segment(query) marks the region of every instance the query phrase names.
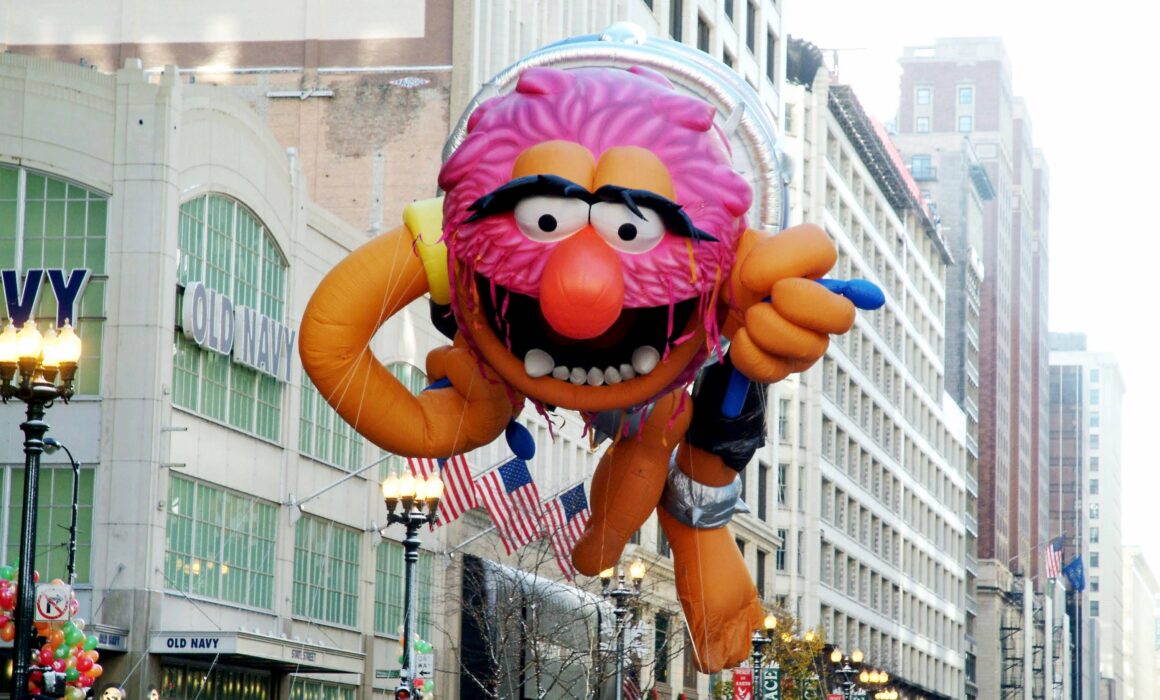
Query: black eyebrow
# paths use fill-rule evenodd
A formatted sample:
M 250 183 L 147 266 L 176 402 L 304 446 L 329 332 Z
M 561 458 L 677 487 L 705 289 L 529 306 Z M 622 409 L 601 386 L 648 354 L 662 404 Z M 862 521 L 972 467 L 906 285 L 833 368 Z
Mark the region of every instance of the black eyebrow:
M 717 238 L 695 226 L 681 205 L 659 194 L 646 190 L 632 189 L 614 185 L 604 185 L 592 195 L 598 201 L 624 204 L 630 211 L 641 219 L 645 218 L 638 208 L 644 206 L 656 211 L 667 229 L 675 235 L 701 241 L 717 242 Z
M 613 185 L 602 186 L 594 193 L 580 185 L 560 176 L 548 174 L 539 174 L 514 179 L 478 199 L 467 208 L 473 213 L 465 220 L 467 224 L 487 217 L 512 211 L 519 202 L 531 196 L 553 196 L 574 198 L 591 204 L 604 202 L 624 204 L 632 213 L 643 220 L 640 205 L 656 211 L 666 229 L 675 235 L 699 241 L 717 242 L 717 238 L 693 225 L 691 219 L 679 204 L 659 194 L 646 190 L 634 189 Z
M 590 192 L 582 186 L 558 175 L 542 174 L 518 178 L 507 183 L 478 199 L 467 208 L 472 214 L 465 222 L 472 222 L 490 216 L 511 211 L 522 200 L 531 196 L 556 196 L 576 198 L 590 203 L 594 201 Z

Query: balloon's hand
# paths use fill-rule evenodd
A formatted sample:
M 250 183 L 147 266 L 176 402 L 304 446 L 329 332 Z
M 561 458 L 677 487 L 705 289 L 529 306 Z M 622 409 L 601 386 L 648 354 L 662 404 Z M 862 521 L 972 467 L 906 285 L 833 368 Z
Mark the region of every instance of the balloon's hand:
M 419 397 L 422 401 L 426 394 L 438 395 L 439 402 L 447 409 L 439 411 L 441 419 L 456 421 L 456 452 L 465 451 L 488 443 L 503 433 L 510 420 L 522 411 L 524 397 L 500 379 L 494 371 L 479 362 L 466 347 L 461 338 L 457 337 L 455 345 L 438 347 L 427 355 L 427 374 L 433 385 Z
M 824 231 L 814 225 L 802 225 L 762 238 L 753 230 L 746 233 L 750 240 L 740 248 L 733 283 L 737 303 L 730 354 L 734 366 L 749 379 L 764 383 L 779 381 L 791 373 L 807 369 L 826 352 L 830 334 L 847 332 L 854 322 L 855 306 L 850 300 L 815 281 L 832 268 L 837 256 L 836 249 Z

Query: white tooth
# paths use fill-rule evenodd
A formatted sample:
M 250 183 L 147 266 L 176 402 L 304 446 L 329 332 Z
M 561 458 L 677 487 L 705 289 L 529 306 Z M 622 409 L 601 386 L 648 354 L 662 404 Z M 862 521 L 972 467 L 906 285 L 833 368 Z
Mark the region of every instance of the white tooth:
M 636 373 L 632 366 L 632 365 L 626 363 L 619 366 L 619 372 L 622 380 L 627 381 L 636 377 Z
M 552 376 L 556 379 L 563 381 L 568 380 L 570 375 L 570 371 L 568 367 L 562 366 L 557 366 L 552 372 Z
M 656 367 L 660 360 L 660 352 L 651 346 L 641 346 L 635 350 L 632 356 L 632 367 L 637 373 L 642 375 L 650 373 Z
M 621 374 L 617 368 L 613 367 L 609 367 L 604 370 L 604 378 L 606 383 L 611 384 L 615 384 L 621 382 L 622 380 Z
M 584 368 L 576 367 L 570 371 L 570 381 L 575 384 L 582 385 L 586 383 L 587 379 L 587 372 Z
M 594 386 L 601 386 L 604 382 L 604 374 L 599 368 L 591 368 L 587 374 L 587 383 Z
M 553 372 L 554 362 L 551 356 L 543 350 L 537 349 L 530 349 L 525 356 L 525 371 L 530 377 L 537 378 L 545 376 Z

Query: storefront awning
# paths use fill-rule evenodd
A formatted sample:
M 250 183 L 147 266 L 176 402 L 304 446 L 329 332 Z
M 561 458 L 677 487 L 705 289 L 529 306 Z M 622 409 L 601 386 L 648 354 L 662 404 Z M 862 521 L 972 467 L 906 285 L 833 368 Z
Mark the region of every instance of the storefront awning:
M 150 635 L 149 651 L 153 654 L 175 657 L 199 658 L 207 661 L 216 657 L 220 663 L 228 663 L 239 666 L 289 672 L 360 673 L 364 671 L 364 653 L 310 643 L 239 631 L 152 631 Z

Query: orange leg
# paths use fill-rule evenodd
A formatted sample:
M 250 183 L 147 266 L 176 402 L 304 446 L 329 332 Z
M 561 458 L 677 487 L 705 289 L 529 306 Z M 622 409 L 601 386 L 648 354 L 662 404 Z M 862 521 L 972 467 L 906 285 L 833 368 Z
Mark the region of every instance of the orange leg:
M 672 548 L 677 588 L 696 653 L 697 667 L 704 673 L 716 672 L 739 663 L 749 657 L 752 631 L 760 625 L 764 612 L 749 572 L 729 528 L 697 529 L 681 523 L 663 509 L 658 509 L 659 519 Z M 677 456 L 678 467 L 697 482 L 711 486 L 727 485 L 736 477 L 736 472 L 724 465 L 718 457 L 687 445 L 682 445 Z
M 627 542 L 655 509 L 665 484 L 671 454 L 688 427 L 692 412 L 687 403 L 683 413 L 674 417 L 681 398 L 678 390 L 658 400 L 640 434 L 621 439 L 606 452 L 593 477 L 590 502 L 592 513 L 584 534 L 573 550 L 573 562 L 581 573 L 593 576 L 617 563 Z

